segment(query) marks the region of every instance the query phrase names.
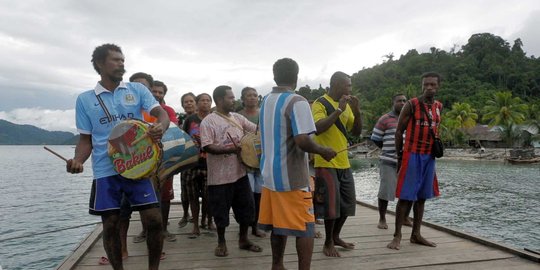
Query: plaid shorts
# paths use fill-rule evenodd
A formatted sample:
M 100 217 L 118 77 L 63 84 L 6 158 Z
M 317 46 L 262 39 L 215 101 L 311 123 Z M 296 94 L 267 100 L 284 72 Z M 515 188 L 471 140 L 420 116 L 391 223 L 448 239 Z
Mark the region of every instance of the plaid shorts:
M 195 167 L 196 168 L 188 169 L 181 174 L 185 175 L 186 183 L 186 187 L 187 195 L 189 200 L 194 200 L 200 197 L 207 196 L 207 168 Z

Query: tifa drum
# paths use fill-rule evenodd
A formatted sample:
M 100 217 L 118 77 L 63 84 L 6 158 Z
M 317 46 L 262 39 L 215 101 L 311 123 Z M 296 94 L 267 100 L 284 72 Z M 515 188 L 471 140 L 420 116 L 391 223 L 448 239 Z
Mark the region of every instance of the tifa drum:
M 137 179 L 148 178 L 156 169 L 161 159 L 162 151 L 158 144 L 154 142 L 148 134 L 149 125 L 141 120 L 131 119 L 120 122 L 114 127 L 109 137 L 108 146 L 108 150 L 109 156 L 113 164 L 114 170 L 124 177 L 130 179 Z
M 241 152 L 240 154 L 242 162 L 247 166 L 251 168 L 260 168 L 260 160 L 262 151 L 261 148 L 261 138 L 260 133 L 246 133 L 242 138 L 240 142 L 241 148 Z
M 199 149 L 191 137 L 177 126 L 173 124 L 171 124 L 164 134 L 162 138 L 163 153 L 162 160 L 157 173 L 160 180 L 164 180 L 171 176 L 190 168 L 196 165 L 199 159 Z

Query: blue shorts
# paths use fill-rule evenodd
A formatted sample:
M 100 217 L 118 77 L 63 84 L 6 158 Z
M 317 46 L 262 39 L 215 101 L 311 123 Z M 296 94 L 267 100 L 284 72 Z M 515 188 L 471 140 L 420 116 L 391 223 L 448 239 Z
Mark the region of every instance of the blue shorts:
M 421 154 L 406 152 L 403 156 L 402 163 L 398 175 L 398 180 L 396 190 L 396 197 L 400 199 L 412 201 L 423 200 L 430 199 L 439 195 L 438 183 L 435 171 L 435 159 L 429 154 Z
M 96 215 L 100 215 L 111 212 L 119 212 L 123 195 L 125 196 L 131 205 L 131 209 L 137 211 L 143 210 L 151 208 L 159 207 L 158 200 L 155 191 L 151 182 L 149 179 L 133 180 L 125 178 L 119 174 L 111 176 L 95 179 L 93 180 L 89 207 L 90 214 Z

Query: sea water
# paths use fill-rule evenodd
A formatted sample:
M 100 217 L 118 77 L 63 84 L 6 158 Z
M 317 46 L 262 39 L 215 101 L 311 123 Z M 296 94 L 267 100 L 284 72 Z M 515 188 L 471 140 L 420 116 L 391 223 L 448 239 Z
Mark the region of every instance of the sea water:
M 92 178 L 90 160 L 85 166 L 85 171 L 81 174 L 73 175 L 65 172 L 65 162 L 44 150 L 42 146 L 0 146 L 0 268 L 5 269 L 54 269 L 93 229 L 100 217 L 88 215 L 88 201 Z M 441 197 L 426 202 L 425 219 L 431 221 L 453 227 L 508 245 L 521 249 L 526 247 L 536 250 L 540 249 L 540 165 L 506 165 L 501 162 L 459 161 L 438 161 L 437 168 L 440 183 Z M 374 204 L 377 202 L 378 176 L 377 159 L 361 159 L 354 173 L 358 199 Z M 74 146 L 50 146 L 56 151 L 67 158 L 72 158 L 74 151 Z M 179 176 L 174 177 L 175 197 L 179 199 Z M 394 208 L 395 202 L 389 208 Z

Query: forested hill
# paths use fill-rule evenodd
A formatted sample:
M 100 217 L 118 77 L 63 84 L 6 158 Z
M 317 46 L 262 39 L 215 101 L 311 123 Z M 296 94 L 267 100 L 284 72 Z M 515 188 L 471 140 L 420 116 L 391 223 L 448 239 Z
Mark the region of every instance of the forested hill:
M 74 134 L 69 132 L 55 131 L 49 131 L 30 125 L 19 125 L 0 119 L 0 145 L 30 145 L 53 144 L 73 144 Z
M 436 99 L 444 103 L 443 118 L 441 125 L 441 136 L 450 145 L 462 145 L 467 142 L 467 130 L 478 124 L 501 127 L 503 131 L 502 138 L 509 144 L 521 135 L 519 126 L 528 125 L 540 131 L 540 59 L 523 51 L 523 43 L 519 38 L 513 41 L 512 45 L 501 37 L 488 33 L 473 34 L 462 47 L 456 46 L 449 51 L 432 47 L 429 52 L 419 53 L 415 48 L 396 59 L 391 52 L 382 64 L 360 70 L 352 75 L 352 86 L 354 95 L 359 96 L 363 119 L 364 134 L 370 134 L 378 118 L 385 113 L 391 110 L 391 97 L 399 92 L 411 98 L 421 94 L 421 74 L 430 71 L 439 72 L 443 77 Z M 320 86 L 316 90 L 304 85 L 296 92 L 310 100 L 314 100 L 328 90 Z M 538 135 L 530 139 L 540 140 Z
M 428 71 L 434 71 L 440 73 L 443 78 L 440 90 L 436 96 L 444 105 L 446 111 L 450 110 L 455 103 L 468 103 L 478 115 L 479 122 L 488 124 L 488 119 L 483 120 L 484 110 L 488 100 L 493 100 L 496 92 L 510 92 L 512 98 L 519 98 L 522 103 L 532 104 L 538 104 L 540 100 L 540 58 L 526 55 L 522 48 L 523 44 L 520 39 L 516 39 L 512 45 L 501 37 L 486 33 L 472 35 L 466 44 L 460 48 L 454 47 L 451 51 L 446 51 L 436 48 L 431 48 L 429 52 L 420 53 L 413 48 L 396 60 L 392 54 L 387 55 L 384 63 L 369 68 L 365 68 L 352 75 L 353 91 L 363 101 L 368 120 L 371 124 L 383 113 L 389 110 L 391 105 L 390 99 L 393 94 L 404 93 L 410 98 L 421 94 L 421 74 Z

